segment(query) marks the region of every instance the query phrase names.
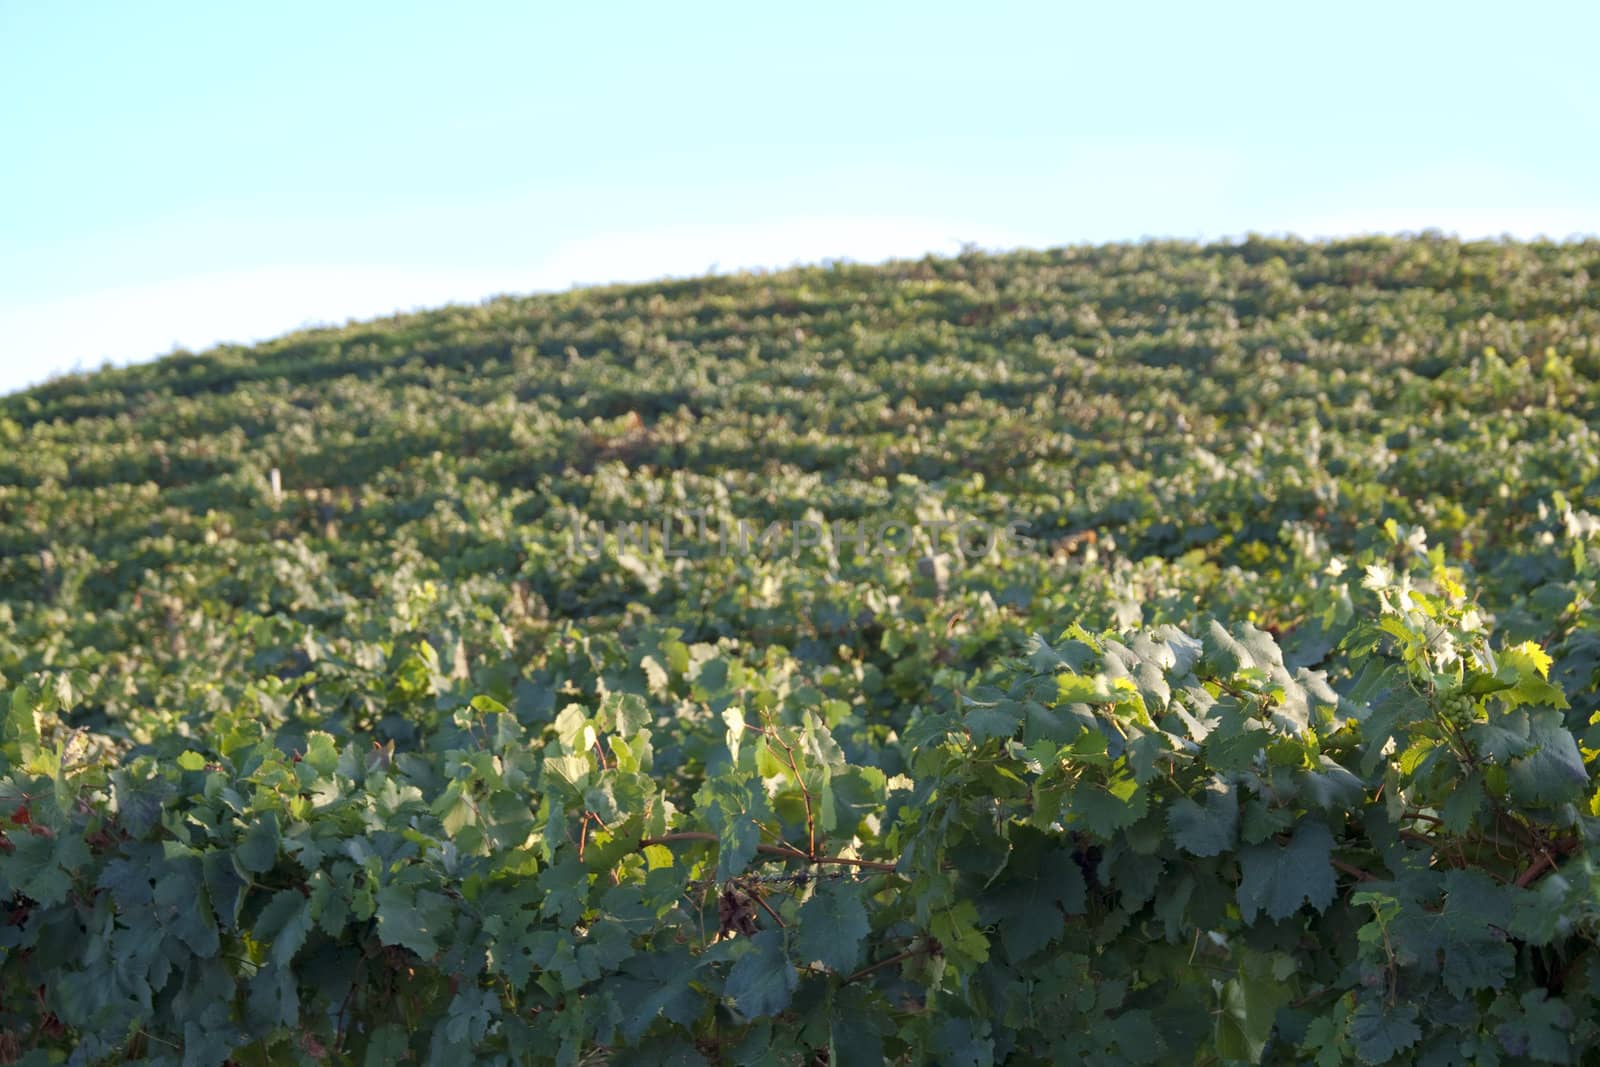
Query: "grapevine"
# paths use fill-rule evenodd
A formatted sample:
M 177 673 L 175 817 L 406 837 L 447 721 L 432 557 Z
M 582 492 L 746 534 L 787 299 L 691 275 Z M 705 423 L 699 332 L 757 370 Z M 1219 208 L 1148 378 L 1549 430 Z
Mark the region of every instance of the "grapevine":
M 1426 236 L 1324 243 L 1254 237 L 1204 246 L 1159 242 L 727 275 L 493 300 L 110 369 L 0 398 L 0 1064 L 193 1067 L 269 1064 L 1583 1064 L 1600 1050 L 1600 889 L 1592 845 L 1600 828 L 1600 357 L 1596 243 L 1463 242 Z

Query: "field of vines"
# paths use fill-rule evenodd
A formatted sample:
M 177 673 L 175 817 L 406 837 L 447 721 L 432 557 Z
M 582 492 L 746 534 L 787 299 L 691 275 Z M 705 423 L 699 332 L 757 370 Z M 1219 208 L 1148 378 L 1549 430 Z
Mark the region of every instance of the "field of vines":
M 795 269 L 490 300 L 67 377 L 0 400 L 0 1063 L 93 1065 L 720 1064 L 1600 1064 L 1600 243 L 1463 242 L 1427 234 L 1333 242 L 1150 243 Z

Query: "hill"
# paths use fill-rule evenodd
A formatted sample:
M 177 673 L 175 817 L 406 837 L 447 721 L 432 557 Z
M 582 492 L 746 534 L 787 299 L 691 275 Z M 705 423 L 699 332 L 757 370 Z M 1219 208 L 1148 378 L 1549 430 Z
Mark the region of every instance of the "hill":
M 0 815 L 0 1061 L 85 1063 L 428 1062 L 1132 1062 L 1577 1062 L 1600 1041 L 1600 889 L 1588 851 L 1598 816 L 1595 577 L 1600 570 L 1600 244 L 1465 243 L 1430 235 L 1335 242 L 1146 243 L 735 275 L 493 300 L 63 379 L 0 400 Z

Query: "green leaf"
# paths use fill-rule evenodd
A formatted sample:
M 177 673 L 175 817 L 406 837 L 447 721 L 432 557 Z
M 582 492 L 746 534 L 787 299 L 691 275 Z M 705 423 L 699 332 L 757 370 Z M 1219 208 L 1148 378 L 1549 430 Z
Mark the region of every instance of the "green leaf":
M 1402 1002 L 1389 1007 L 1370 998 L 1360 1003 L 1350 1018 L 1349 1035 L 1355 1051 L 1362 1061 L 1369 1064 L 1383 1064 L 1421 1039 L 1422 1031 L 1416 1022 L 1417 1006 Z
M 1572 1049 L 1569 1032 L 1573 1024 L 1573 1012 L 1563 999 L 1550 998 L 1546 989 L 1530 989 L 1517 999 L 1522 1012 L 1512 1020 L 1497 1027 L 1495 1033 L 1502 1047 L 1511 1055 L 1528 1057 L 1537 1061 L 1563 1064 L 1571 1062 Z
M 1546 806 L 1579 799 L 1589 787 L 1589 775 L 1580 752 L 1560 713 L 1547 708 L 1530 711 L 1530 740 L 1536 747 L 1530 754 L 1512 761 L 1507 770 L 1512 799 L 1530 806 Z
M 377 895 L 376 915 L 380 939 L 384 945 L 398 945 L 409 949 L 425 960 L 432 959 L 439 951 L 438 937 L 447 931 L 451 910 L 449 898 L 428 890 L 412 890 L 401 886 L 389 885 L 380 889 Z
M 240 865 L 248 872 L 259 874 L 271 870 L 277 862 L 279 842 L 279 831 L 276 815 L 270 811 L 259 816 L 249 826 L 236 850 Z
M 497 714 L 508 714 L 508 709 L 499 701 L 487 695 L 480 694 L 473 697 L 470 702 L 470 707 L 484 715 Z
M 202 1011 L 193 1014 L 182 1023 L 182 1067 L 222 1067 L 236 1048 L 243 1044 L 244 1035 L 231 1020 L 229 1007 L 224 1001 L 213 1001 Z
M 62 869 L 56 840 L 49 837 L 29 834 L 14 834 L 13 839 L 13 851 L 9 856 L 0 851 L 0 876 L 25 896 L 44 906 L 58 905 L 65 900 L 72 884 L 69 874 Z
M 658 696 L 666 696 L 669 690 L 671 678 L 667 670 L 652 656 L 647 655 L 640 661 L 640 666 L 646 676 L 649 689 L 652 694 Z
M 407 1056 L 409 1048 L 409 1038 L 405 1029 L 398 1024 L 388 1023 L 375 1029 L 369 1037 L 363 1061 L 364 1067 L 393 1067 Z
M 828 1050 L 830 1067 L 883 1067 L 885 1060 L 882 1030 L 890 1028 L 888 1022 L 859 984 L 830 989 L 826 1015 L 829 1027 Z
M 729 973 L 723 991 L 740 1015 L 746 1019 L 754 1019 L 777 1014 L 787 1007 L 798 984 L 795 968 L 785 953 L 783 930 L 768 929 L 760 932 L 750 939 L 750 949 L 738 959 Z
M 1515 966 L 1516 948 L 1502 931 L 1517 910 L 1517 898 L 1525 892 L 1497 884 L 1479 870 L 1457 870 L 1445 874 L 1446 895 L 1444 907 L 1434 920 L 1439 929 L 1439 940 L 1443 955 L 1442 978 L 1447 989 L 1456 997 L 1465 997 L 1472 991 L 1485 988 L 1502 988 Z
M 949 1067 L 990 1067 L 994 1064 L 995 1042 L 988 1033 L 989 1027 L 986 1022 L 962 1017 L 950 1017 L 939 1022 L 935 1031 L 934 1045 L 939 1049 L 940 1054 L 938 1062 Z
M 801 965 L 817 961 L 837 973 L 850 973 L 860 964 L 864 941 L 870 930 L 867 913 L 862 901 L 862 890 L 855 883 L 824 881 L 800 908 L 795 936 L 794 956 Z
M 1456 835 L 1465 834 L 1483 809 L 1487 799 L 1481 774 L 1474 772 L 1455 783 L 1440 810 L 1439 814 L 1445 829 Z
M 983 898 L 980 909 L 983 922 L 997 926 L 1001 943 L 1012 961 L 1019 962 L 1032 956 L 1060 937 L 1065 928 L 1066 915 L 1081 915 L 1086 908 L 1087 888 L 1082 870 L 1072 852 L 1063 848 L 1049 848 L 1034 862 L 1024 841 L 1019 841 L 1000 884 Z
M 1273 980 L 1269 974 L 1252 974 L 1243 972 L 1223 984 L 1221 992 L 1221 1010 L 1217 1017 L 1216 1046 L 1219 1054 L 1229 1059 L 1259 1062 L 1274 1026 L 1278 1009 L 1287 999 L 1283 984 Z
M 1313 1019 L 1307 1028 L 1304 1039 L 1300 1043 L 1301 1052 L 1315 1052 L 1314 1067 L 1338 1067 L 1347 1061 L 1348 1048 L 1345 1042 L 1345 1007 L 1341 1004 L 1335 1007 L 1333 1013 Z
M 1091 833 L 1104 840 L 1111 840 L 1116 833 L 1132 825 L 1142 817 L 1147 809 L 1149 800 L 1149 790 L 1139 786 L 1131 776 L 1114 778 L 1106 785 L 1087 777 L 1074 787 L 1069 795 L 1067 810 L 1075 822 L 1079 822 Z
M 1575 887 L 1568 885 L 1564 878 L 1558 876 L 1540 879 L 1531 890 L 1524 890 L 1513 893 L 1513 911 L 1510 921 L 1506 926 L 1508 933 L 1514 938 L 1532 945 L 1549 945 L 1569 926 L 1574 905 Z M 1504 922 L 1503 913 L 1498 920 Z
M 1168 810 L 1167 825 L 1174 842 L 1185 851 L 1197 856 L 1216 856 L 1234 846 L 1238 830 L 1239 808 L 1237 792 L 1232 784 L 1220 779 L 1213 779 L 1201 794 L 1202 804 L 1188 797 L 1179 797 Z
M 755 856 L 760 839 L 761 823 L 772 815 L 764 788 L 759 779 L 746 782 L 712 779 L 706 782 L 696 796 L 696 803 L 708 823 L 719 834 L 718 879 L 725 880 L 743 872 Z
M 136 774 L 123 767 L 111 773 L 112 792 L 119 825 L 135 838 L 145 837 L 160 821 L 163 805 L 174 792 L 174 788 L 166 779 L 146 771 Z
M 1023 720 L 1019 705 L 1008 702 L 995 707 L 974 707 L 967 710 L 964 721 L 974 742 L 980 745 L 991 739 L 1011 737 Z
M 247 1002 L 247 1013 L 252 1022 L 268 1028 L 295 1026 L 299 1019 L 299 1000 L 295 972 L 288 967 L 273 961 L 262 967 L 250 981 Z
M 1466 729 L 1465 734 L 1472 747 L 1481 757 L 1502 765 L 1533 751 L 1538 743 L 1532 738 L 1532 725 L 1527 710 L 1491 713 L 1487 721 L 1473 724 Z
M 1135 1009 L 1123 1013 L 1110 1020 L 1106 1026 L 1106 1033 L 1115 1049 L 1119 1062 L 1138 1065 L 1154 1063 L 1160 1058 L 1160 1031 L 1149 1010 Z
M 1255 665 L 1250 653 L 1218 620 L 1209 620 L 1203 642 L 1204 652 L 1202 662 L 1216 672 L 1219 677 L 1231 678 L 1241 670 Z
M 1315 806 L 1329 813 L 1341 814 L 1358 807 L 1364 802 L 1364 784 L 1357 776 L 1327 756 L 1317 757 L 1317 769 L 1303 769 L 1296 772 L 1295 779 L 1308 806 Z
M 1526 641 L 1514 647 L 1503 649 L 1499 655 L 1500 668 L 1498 675 L 1502 681 L 1513 681 L 1511 688 L 1499 694 L 1512 707 L 1524 704 L 1547 705 L 1559 709 L 1569 707 L 1565 694 L 1547 680 L 1552 658 L 1534 642 Z
M 928 929 L 942 945 L 944 956 L 957 966 L 972 966 L 989 960 L 990 941 L 981 928 L 981 919 L 977 908 L 970 900 L 959 900 L 953 906 L 935 911 Z
M 637 694 L 627 693 L 616 693 L 608 696 L 602 707 L 615 724 L 615 731 L 624 738 L 630 737 L 650 726 L 653 717 L 645 700 Z
M 854 835 L 862 818 L 882 811 L 886 796 L 886 778 L 883 771 L 875 767 L 852 767 L 831 776 L 829 784 L 833 799 L 834 817 L 833 822 L 848 835 Z
M 617 1001 L 623 1010 L 621 1028 L 625 1041 L 631 1045 L 637 1042 L 659 1017 L 682 1026 L 689 1027 L 708 1009 L 708 1003 L 692 986 L 699 973 L 700 962 L 684 947 L 673 945 L 633 957 L 627 961 L 617 979 Z
M 271 959 L 280 967 L 287 971 L 313 926 L 309 899 L 297 890 L 287 889 L 276 892 L 258 918 L 253 932 L 257 940 L 271 943 Z
M 569 926 L 579 921 L 586 907 L 590 886 L 590 873 L 587 867 L 573 855 L 567 855 L 557 863 L 541 872 L 538 877 L 538 885 L 545 895 L 541 905 L 542 912 L 564 926 Z
M 719 880 L 726 880 L 737 876 L 745 871 L 756 854 L 761 835 L 760 823 L 748 816 L 736 815 L 728 819 L 721 832 L 718 860 L 717 876 Z
M 1303 903 L 1309 903 L 1319 912 L 1326 909 L 1336 892 L 1336 881 L 1331 861 L 1333 838 L 1326 824 L 1309 818 L 1298 826 L 1286 847 L 1269 844 L 1244 847 L 1240 852 L 1241 880 L 1238 891 L 1238 901 L 1243 918 L 1249 922 L 1262 910 L 1272 919 L 1284 919 L 1297 912 Z
M 0 743 L 17 746 L 18 755 L 24 760 L 30 759 L 40 743 L 40 715 L 31 686 L 23 685 L 12 691 L 3 729 L 0 733 Z
M 305 752 L 302 760 L 321 776 L 331 775 L 338 766 L 339 754 L 335 740 L 332 735 L 322 731 L 312 730 L 307 735 Z

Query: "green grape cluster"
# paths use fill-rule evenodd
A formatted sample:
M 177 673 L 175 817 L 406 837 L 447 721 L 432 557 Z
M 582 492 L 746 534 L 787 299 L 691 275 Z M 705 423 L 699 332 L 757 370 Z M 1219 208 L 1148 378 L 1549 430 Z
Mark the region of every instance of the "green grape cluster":
M 1437 704 L 1439 713 L 1443 720 L 1453 726 L 1461 728 L 1471 724 L 1476 720 L 1476 701 L 1463 687 L 1455 687 L 1440 694 Z

